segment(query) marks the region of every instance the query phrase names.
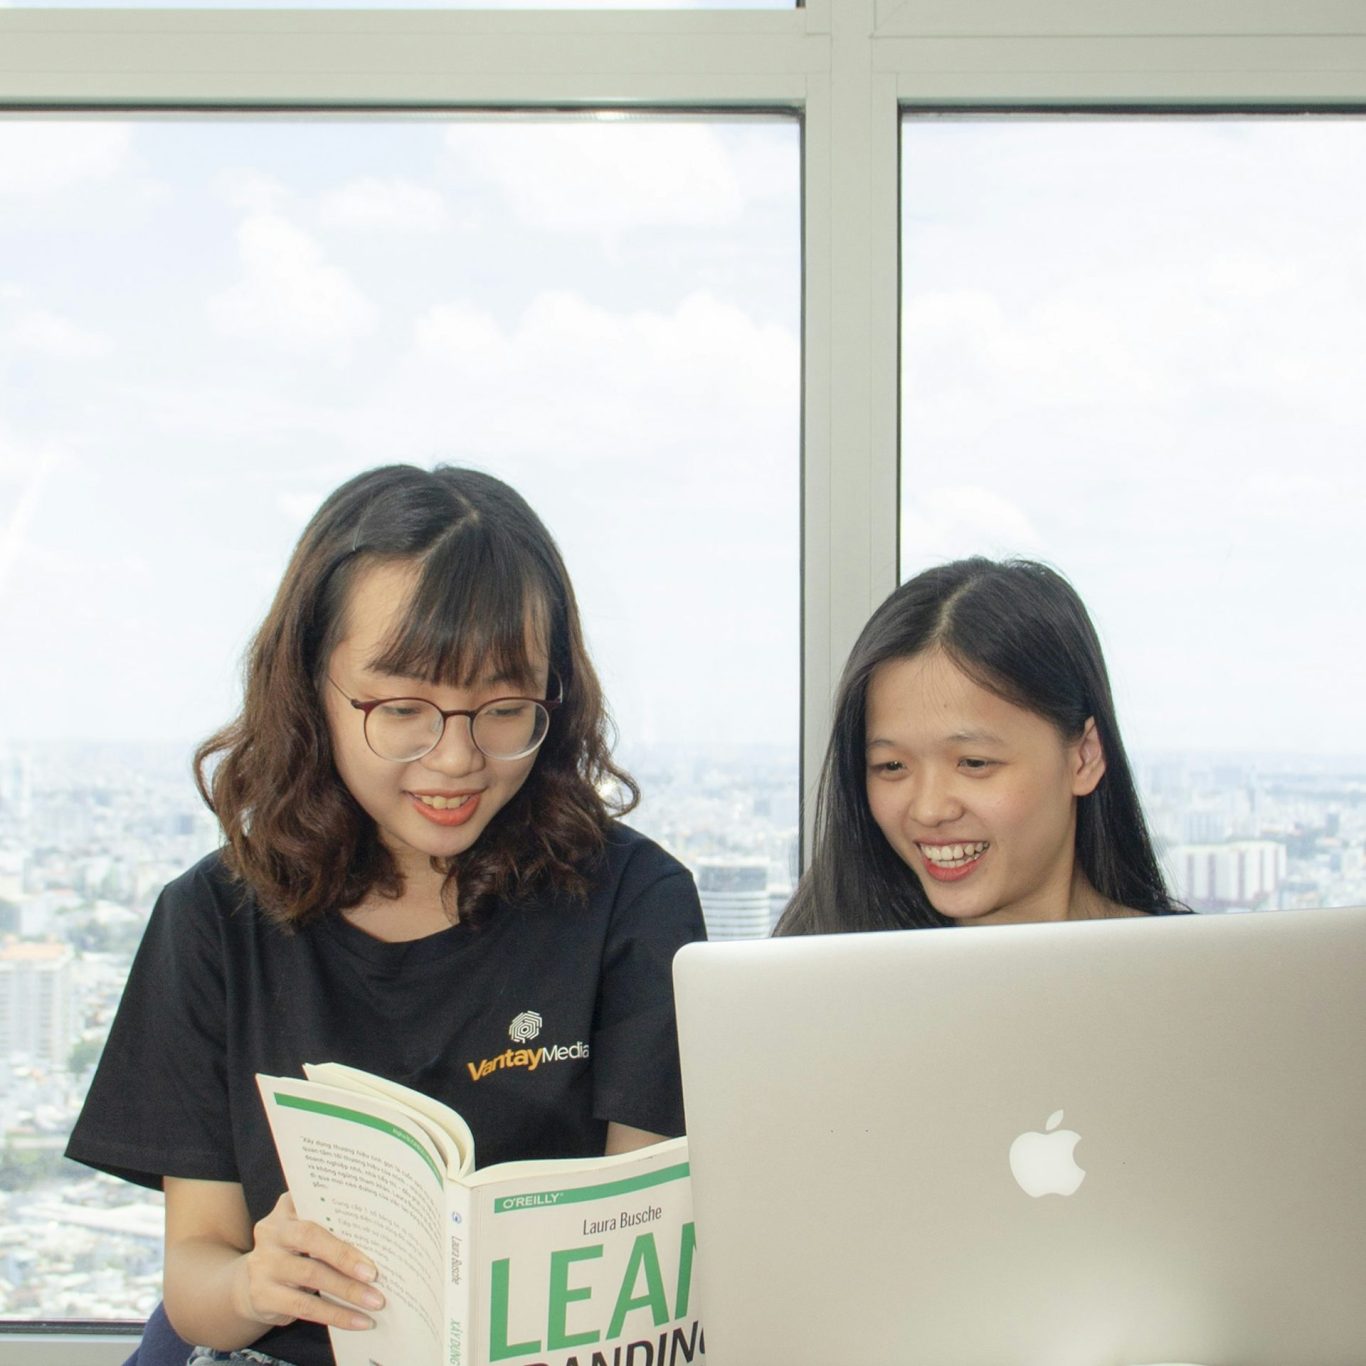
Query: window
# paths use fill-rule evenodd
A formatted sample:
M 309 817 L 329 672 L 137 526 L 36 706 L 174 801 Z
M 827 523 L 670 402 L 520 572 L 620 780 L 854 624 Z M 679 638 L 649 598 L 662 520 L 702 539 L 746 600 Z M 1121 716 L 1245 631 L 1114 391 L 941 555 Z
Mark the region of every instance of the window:
M 1111 665 L 1122 724 L 1174 892 L 1202 911 L 1360 903 L 1366 896 L 1360 795 L 1366 764 L 1366 732 L 1359 706 L 1366 661 L 1343 622 L 1355 615 L 1351 593 L 1366 571 L 1354 527 L 1364 496 L 1358 454 L 1366 428 L 1366 404 L 1354 379 L 1366 362 L 1358 321 L 1366 286 L 1366 204 L 1349 169 L 1366 159 L 1366 120 L 1334 118 L 985 117 L 907 119 L 904 126 L 902 575 L 957 553 L 1021 554 L 1050 560 L 1070 575 L 1096 617 Z
M 807 790 L 819 766 L 832 687 L 853 635 L 898 577 L 900 114 L 935 109 L 1257 109 L 1342 110 L 1366 107 L 1366 22 L 1325 1 L 1254 0 L 1218 8 L 1128 0 L 1066 9 L 1029 0 L 965 0 L 951 7 L 914 0 L 809 0 L 801 9 L 496 12 L 429 10 L 368 14 L 317 12 L 0 9 L 0 104 L 14 121 L 35 126 L 58 111 L 312 111 L 328 115 L 489 110 L 779 112 L 802 120 L 802 758 Z M 0 1363 L 50 1361 L 72 1366 L 123 1359 L 127 1346 L 20 1336 L 0 1337 Z M 16 529 L 30 516 L 12 472 L 29 467 L 9 445 L 0 455 L 1 578 Z M 28 399 L 12 365 L 0 383 L 0 413 Z M 0 783 L 31 801 L 32 785 L 10 766 Z M 167 477 L 189 481 L 196 461 L 187 449 Z M 717 877 L 743 896 L 745 877 Z M 907 443 L 908 471 L 917 457 L 913 432 Z M 0 882 L 13 874 L 0 853 Z
M 266 609 L 294 540 L 323 495 L 347 476 L 384 461 L 468 462 L 511 481 L 544 517 L 564 552 L 623 741 L 618 751 L 647 794 L 633 820 L 691 864 L 740 863 L 759 877 L 757 934 L 790 890 L 798 839 L 799 126 L 790 116 L 531 119 L 12 120 L 0 125 L 1 358 L 18 381 L 0 407 L 10 508 L 0 636 L 31 645 L 10 657 L 0 754 L 0 1043 L 6 1201 L 0 1232 L 12 1245 L 0 1313 L 46 1319 L 117 1318 L 150 1311 L 160 1294 L 159 1201 L 141 1189 L 73 1167 L 60 1156 L 159 886 L 217 845 L 216 828 L 189 778 L 192 746 L 236 712 L 239 656 Z

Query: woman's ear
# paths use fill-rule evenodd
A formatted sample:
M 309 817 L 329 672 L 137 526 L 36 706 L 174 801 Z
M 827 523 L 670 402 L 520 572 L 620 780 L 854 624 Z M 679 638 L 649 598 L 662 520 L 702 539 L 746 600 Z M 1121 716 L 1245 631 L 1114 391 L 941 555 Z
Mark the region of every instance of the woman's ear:
M 1078 797 L 1089 795 L 1095 790 L 1106 770 L 1106 763 L 1103 749 L 1093 717 L 1088 717 L 1079 740 L 1069 750 L 1072 763 L 1072 794 Z

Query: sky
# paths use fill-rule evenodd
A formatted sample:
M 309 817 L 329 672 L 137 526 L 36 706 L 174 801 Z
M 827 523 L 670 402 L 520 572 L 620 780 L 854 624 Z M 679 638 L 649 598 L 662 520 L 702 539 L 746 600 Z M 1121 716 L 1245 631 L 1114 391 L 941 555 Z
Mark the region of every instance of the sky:
M 364 467 L 395 460 L 472 462 L 519 486 L 561 541 L 623 735 L 637 742 L 797 744 L 799 607 L 800 183 L 795 122 L 637 119 L 91 120 L 9 117 L 0 130 L 0 738 L 195 739 L 232 714 L 240 655 L 304 521 L 331 487 Z M 1366 655 L 1356 631 L 1366 424 L 1366 127 L 1348 118 L 937 118 L 907 119 L 903 145 L 903 574 L 957 553 L 1022 553 L 1055 562 L 1080 589 L 1102 632 L 1131 749 L 1366 755 Z
M 577 588 L 591 646 L 622 732 L 636 742 L 764 742 L 798 748 L 800 296 L 798 130 L 793 120 L 565 120 L 0 120 L 0 641 L 0 738 L 198 739 L 235 710 L 240 658 L 303 524 L 329 490 L 360 469 L 395 461 L 468 463 L 507 479 L 529 499 L 559 541 Z
M 1366 660 L 1360 600 L 1366 577 L 1366 122 L 1342 118 L 1074 118 L 911 119 L 903 124 L 903 293 L 902 576 L 949 556 L 980 552 L 1040 557 L 1063 569 L 1086 600 L 1103 638 L 1129 747 L 1140 750 L 1249 751 L 1366 756 Z

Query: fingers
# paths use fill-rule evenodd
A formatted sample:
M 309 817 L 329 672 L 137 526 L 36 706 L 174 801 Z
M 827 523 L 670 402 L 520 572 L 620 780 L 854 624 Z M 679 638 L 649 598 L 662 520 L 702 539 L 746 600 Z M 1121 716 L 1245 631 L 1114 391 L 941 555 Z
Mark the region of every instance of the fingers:
M 277 1325 L 298 1319 L 349 1329 L 367 1329 L 374 1326 L 372 1318 L 356 1309 L 376 1310 L 384 1306 L 384 1296 L 371 1284 L 377 1277 L 377 1268 L 358 1250 L 316 1223 L 298 1219 L 291 1199 L 286 1192 L 269 1215 L 255 1226 L 255 1247 L 242 1259 L 244 1311 L 257 1321 Z

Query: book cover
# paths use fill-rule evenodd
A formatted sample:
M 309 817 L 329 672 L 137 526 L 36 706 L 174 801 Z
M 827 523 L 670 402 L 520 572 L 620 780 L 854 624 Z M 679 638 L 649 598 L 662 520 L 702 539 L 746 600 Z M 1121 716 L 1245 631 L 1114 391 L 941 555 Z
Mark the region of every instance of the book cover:
M 257 1077 L 285 1176 L 300 1216 L 320 1223 L 374 1260 L 386 1302 L 371 1331 L 330 1330 L 338 1366 L 691 1366 L 706 1359 L 693 1284 L 695 1249 L 686 1138 L 611 1157 L 513 1162 L 478 1170 L 469 1127 L 452 1109 L 399 1085 L 334 1063 L 306 1067 L 308 1079 Z

